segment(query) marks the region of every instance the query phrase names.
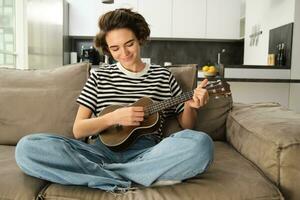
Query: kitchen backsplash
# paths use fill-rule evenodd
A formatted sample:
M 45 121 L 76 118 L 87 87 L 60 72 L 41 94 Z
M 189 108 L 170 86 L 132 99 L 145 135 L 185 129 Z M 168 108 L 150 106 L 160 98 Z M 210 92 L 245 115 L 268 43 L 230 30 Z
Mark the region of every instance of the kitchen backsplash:
M 243 63 L 244 40 L 234 41 L 195 41 L 189 40 L 185 41 L 181 40 L 152 40 L 143 45 L 141 51 L 141 56 L 144 58 L 151 58 L 151 63 L 163 65 L 165 61 L 166 62 L 170 62 L 173 64 L 186 64 L 190 63 L 197 64 L 201 66 L 208 63 L 217 63 L 217 58 L 218 53 L 225 49 L 225 52 L 221 53 L 221 63 L 226 64 L 234 65 L 238 65 Z M 71 38 L 71 51 L 76 51 L 80 56 L 80 50 L 83 45 L 86 48 L 92 46 L 92 38 L 79 38 Z

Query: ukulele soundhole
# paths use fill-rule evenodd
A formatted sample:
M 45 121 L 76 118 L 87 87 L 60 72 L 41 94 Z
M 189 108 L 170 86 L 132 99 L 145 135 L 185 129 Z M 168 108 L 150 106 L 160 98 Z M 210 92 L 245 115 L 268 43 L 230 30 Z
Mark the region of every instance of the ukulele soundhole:
M 123 130 L 123 126 L 118 124 L 116 126 L 115 124 L 115 129 L 118 131 L 122 131 Z

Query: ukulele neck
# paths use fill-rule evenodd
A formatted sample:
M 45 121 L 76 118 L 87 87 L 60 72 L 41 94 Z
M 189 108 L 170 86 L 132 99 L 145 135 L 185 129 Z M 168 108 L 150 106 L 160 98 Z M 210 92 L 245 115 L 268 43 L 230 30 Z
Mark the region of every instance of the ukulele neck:
M 146 107 L 145 115 L 148 116 L 161 111 L 179 104 L 184 102 L 192 98 L 193 96 L 194 91 L 187 91 L 189 92 L 184 92 L 184 93 L 178 96 L 174 97 L 173 98 L 158 102 L 152 104 Z

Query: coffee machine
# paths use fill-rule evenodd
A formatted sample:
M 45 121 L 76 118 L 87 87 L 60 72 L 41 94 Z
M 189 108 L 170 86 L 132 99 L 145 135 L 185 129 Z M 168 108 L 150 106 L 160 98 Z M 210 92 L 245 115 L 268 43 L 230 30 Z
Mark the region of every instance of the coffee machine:
M 101 55 L 100 54 L 98 50 L 92 46 L 91 46 L 88 48 L 87 48 L 83 46 L 82 45 L 80 56 L 80 60 L 83 62 L 88 62 L 92 64 L 93 65 L 99 65 L 100 61 L 104 60 L 104 57 Z

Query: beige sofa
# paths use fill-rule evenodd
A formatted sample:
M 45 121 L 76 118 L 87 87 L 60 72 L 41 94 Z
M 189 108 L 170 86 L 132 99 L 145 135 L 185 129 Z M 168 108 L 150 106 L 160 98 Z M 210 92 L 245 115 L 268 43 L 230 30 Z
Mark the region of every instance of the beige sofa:
M 143 199 L 182 200 L 187 199 L 216 200 L 237 200 L 248 199 L 271 200 L 281 199 L 300 200 L 300 115 L 285 109 L 276 103 L 232 104 L 232 98 L 211 99 L 205 107 L 199 110 L 198 122 L 195 129 L 209 133 L 215 142 L 215 155 L 213 164 L 206 173 L 185 181 L 179 184 L 168 186 L 141 187 L 135 190 L 117 194 L 81 186 L 62 185 L 48 182 L 25 175 L 17 166 L 14 157 L 15 146 L 21 137 L 30 133 L 43 132 L 54 133 L 72 137 L 72 126 L 78 107 L 75 101 L 88 76 L 88 65 L 83 63 L 47 70 L 34 70 L 26 71 L 6 69 L 0 69 L 0 199 L 8 200 L 59 199 L 63 200 L 78 199 L 94 200 L 99 199 Z M 192 66 L 170 68 L 182 86 L 184 90 L 191 90 L 195 83 L 196 68 Z M 180 129 L 176 120 L 171 119 L 165 129 L 166 134 Z

